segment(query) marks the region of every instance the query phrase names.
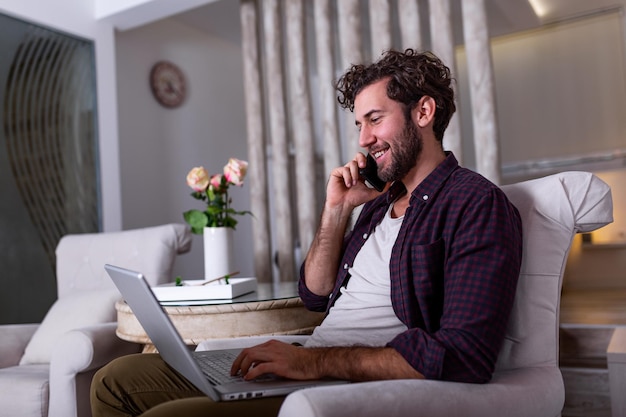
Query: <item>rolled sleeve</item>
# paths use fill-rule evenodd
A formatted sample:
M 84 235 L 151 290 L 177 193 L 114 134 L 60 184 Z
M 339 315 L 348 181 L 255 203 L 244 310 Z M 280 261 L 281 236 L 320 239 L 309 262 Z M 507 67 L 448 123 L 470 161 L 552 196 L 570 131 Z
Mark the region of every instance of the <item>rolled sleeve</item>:
M 328 296 L 322 296 L 315 294 L 309 290 L 306 284 L 304 269 L 304 263 L 300 270 L 300 278 L 298 284 L 298 292 L 301 299 L 305 307 L 306 308 L 311 311 L 322 312 L 326 311 L 327 309 L 329 298 Z

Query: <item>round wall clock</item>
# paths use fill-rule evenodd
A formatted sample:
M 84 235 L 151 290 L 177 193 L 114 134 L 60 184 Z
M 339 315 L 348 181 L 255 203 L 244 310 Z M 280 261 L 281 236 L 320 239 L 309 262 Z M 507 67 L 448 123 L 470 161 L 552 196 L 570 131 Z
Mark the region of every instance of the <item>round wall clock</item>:
M 169 108 L 174 108 L 180 106 L 186 98 L 186 82 L 183 74 L 179 67 L 172 63 L 167 61 L 158 61 L 152 68 L 150 74 L 150 86 L 155 99 L 163 106 Z

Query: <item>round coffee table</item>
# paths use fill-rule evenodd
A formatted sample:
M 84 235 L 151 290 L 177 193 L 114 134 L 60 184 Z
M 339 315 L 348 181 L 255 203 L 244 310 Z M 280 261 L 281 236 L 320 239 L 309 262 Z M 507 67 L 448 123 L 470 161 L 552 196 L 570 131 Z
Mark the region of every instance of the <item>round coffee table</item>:
M 315 326 L 320 325 L 325 313 L 312 312 L 306 309 L 297 294 L 297 282 L 274 284 L 259 283 L 256 291 L 236 298 L 224 300 L 204 300 L 184 305 L 167 303 L 164 308 L 186 344 L 190 346 L 196 346 L 201 342 L 208 339 L 264 335 L 281 335 L 310 334 Z M 124 301 L 118 301 L 116 305 L 118 325 L 116 333 L 123 340 L 144 344 L 144 352 L 154 352 L 154 347 L 130 308 Z

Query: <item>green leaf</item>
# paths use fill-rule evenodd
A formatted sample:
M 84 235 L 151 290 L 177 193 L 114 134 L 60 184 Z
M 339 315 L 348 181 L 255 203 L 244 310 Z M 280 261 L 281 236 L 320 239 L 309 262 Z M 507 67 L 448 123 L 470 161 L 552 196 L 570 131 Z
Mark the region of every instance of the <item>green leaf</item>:
M 203 234 L 203 230 L 208 224 L 208 219 L 206 214 L 202 211 L 193 209 L 183 213 L 184 220 L 191 226 L 192 233 L 197 234 Z
M 191 193 L 191 196 L 196 199 L 204 201 L 206 200 L 206 195 L 202 192 L 195 191 Z

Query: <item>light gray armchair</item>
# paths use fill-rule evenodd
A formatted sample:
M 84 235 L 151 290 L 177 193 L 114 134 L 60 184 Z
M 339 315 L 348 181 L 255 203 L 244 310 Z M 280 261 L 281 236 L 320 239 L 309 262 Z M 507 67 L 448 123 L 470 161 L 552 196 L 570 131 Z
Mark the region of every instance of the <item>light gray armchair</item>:
M 191 244 L 191 234 L 187 226 L 180 224 L 170 224 L 160 226 L 109 233 L 78 234 L 63 236 L 56 249 L 58 299 L 49 310 L 41 324 L 17 324 L 0 326 L 0 416 L 41 417 L 59 417 L 90 416 L 89 389 L 94 372 L 115 357 L 140 351 L 141 346 L 122 341 L 115 335 L 116 321 L 115 301 L 121 297 L 103 269 L 103 264 L 110 263 L 142 271 L 154 286 L 172 280 L 172 268 L 177 255 L 189 251 Z
M 581 172 L 567 172 L 502 187 L 512 202 L 519 210 L 522 218 L 524 239 L 522 267 L 513 310 L 504 345 L 500 353 L 493 378 L 488 384 L 472 384 L 427 380 L 402 380 L 380 381 L 304 389 L 290 394 L 281 407 L 279 417 L 339 417 L 348 416 L 371 417 L 379 416 L 394 417 L 487 417 L 496 416 L 519 417 L 560 417 L 564 402 L 564 384 L 558 365 L 559 306 L 563 273 L 574 234 L 594 230 L 612 221 L 612 202 L 610 188 L 593 174 Z M 212 349 L 253 345 L 268 338 L 247 338 L 232 340 L 213 340 L 202 343 L 198 349 Z

